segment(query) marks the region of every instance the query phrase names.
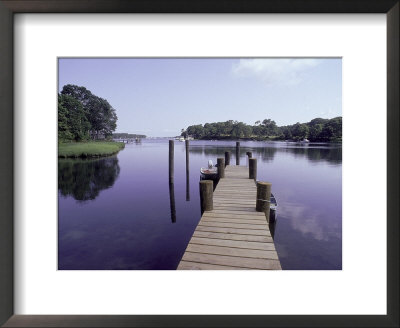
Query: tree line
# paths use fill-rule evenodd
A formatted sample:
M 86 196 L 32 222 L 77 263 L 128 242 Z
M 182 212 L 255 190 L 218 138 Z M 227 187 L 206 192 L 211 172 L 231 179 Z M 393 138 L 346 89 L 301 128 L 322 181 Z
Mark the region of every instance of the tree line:
M 261 121 L 256 121 L 254 125 L 249 125 L 245 123 L 231 120 L 224 122 L 208 123 L 189 126 L 187 129 L 182 129 L 181 134 L 183 137 L 191 136 L 196 139 L 241 139 L 264 140 L 268 139 L 273 140 L 292 140 L 297 141 L 305 139 L 316 142 L 341 142 L 342 138 L 342 117 L 336 117 L 331 119 L 316 118 L 306 123 L 296 123 L 292 125 L 281 126 L 277 126 L 274 120 L 268 119 Z
M 83 86 L 78 86 L 69 84 L 64 86 L 58 97 L 58 135 L 59 141 L 79 141 L 100 139 L 109 137 L 116 128 L 117 117 L 115 109 L 111 106 L 107 100 L 97 96 Z

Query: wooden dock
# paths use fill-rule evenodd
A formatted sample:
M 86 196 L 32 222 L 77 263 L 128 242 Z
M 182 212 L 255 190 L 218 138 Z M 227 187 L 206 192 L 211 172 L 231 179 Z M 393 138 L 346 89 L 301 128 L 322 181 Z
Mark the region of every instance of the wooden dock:
M 250 269 L 281 270 L 281 266 L 264 212 L 255 211 L 256 201 L 256 186 L 254 180 L 249 178 L 248 168 L 244 166 L 236 166 L 228 165 L 225 169 L 225 178 L 220 179 L 213 196 L 213 210 L 204 212 L 195 231 L 178 266 L 178 270 L 194 270 L 198 269 L 211 270 L 246 270 Z

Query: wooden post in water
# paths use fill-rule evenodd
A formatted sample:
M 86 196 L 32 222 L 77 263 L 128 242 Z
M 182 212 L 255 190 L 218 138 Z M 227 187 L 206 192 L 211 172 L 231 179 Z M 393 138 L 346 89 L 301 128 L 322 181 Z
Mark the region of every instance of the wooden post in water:
M 213 181 L 211 180 L 203 180 L 199 182 L 200 194 L 201 210 L 202 212 L 206 211 L 210 211 L 213 210 Z
M 185 140 L 185 144 L 186 158 L 186 167 L 188 170 L 189 164 L 189 140 Z
M 253 179 L 256 180 L 257 176 L 257 159 L 255 158 L 249 158 L 249 179 Z
M 267 222 L 269 222 L 270 212 L 270 206 L 271 188 L 272 184 L 267 182 L 257 182 L 257 186 L 256 207 L 256 211 L 260 212 L 264 212 L 267 220 Z
M 190 195 L 189 178 L 189 140 L 185 140 L 186 159 L 186 201 L 190 201 Z
M 236 142 L 236 165 L 240 165 L 240 142 Z
M 230 165 L 230 161 L 231 153 L 230 151 L 226 151 L 225 154 L 225 166 Z
M 173 183 L 174 181 L 174 140 L 169 140 L 169 179 L 170 183 Z
M 217 158 L 218 177 L 221 179 L 221 178 L 225 178 L 225 162 L 224 158 Z

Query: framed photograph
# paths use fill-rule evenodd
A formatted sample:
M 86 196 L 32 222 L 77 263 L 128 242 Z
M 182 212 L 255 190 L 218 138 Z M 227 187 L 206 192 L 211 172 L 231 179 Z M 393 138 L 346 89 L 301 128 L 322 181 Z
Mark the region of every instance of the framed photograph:
M 0 1 L 1 89 L 1 171 L 0 323 L 6 327 L 17 326 L 223 326 L 398 326 L 398 257 L 399 49 L 399 1 L 308 2 L 210 3 L 111 1 L 72 2 L 68 1 L 5 1 Z

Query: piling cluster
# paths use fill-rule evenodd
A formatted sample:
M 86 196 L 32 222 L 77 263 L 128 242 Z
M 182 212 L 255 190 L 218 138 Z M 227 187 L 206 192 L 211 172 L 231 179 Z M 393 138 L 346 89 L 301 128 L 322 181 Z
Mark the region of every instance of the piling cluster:
M 256 181 L 257 190 L 256 203 L 256 211 L 265 213 L 267 221 L 269 222 L 270 210 L 271 187 L 271 183 L 257 181 L 257 159 L 252 157 L 252 152 L 245 152 L 248 158 L 249 174 L 249 179 L 252 179 Z M 214 184 L 212 180 L 202 180 L 199 184 L 201 212 L 213 210 L 213 194 Z M 169 185 L 171 208 L 171 215 L 172 223 L 176 221 L 175 201 L 174 192 L 174 141 L 170 139 L 169 144 Z M 225 179 L 225 169 L 227 165 L 230 165 L 231 154 L 230 150 L 225 152 L 225 157 L 217 158 L 218 179 Z M 186 160 L 186 200 L 190 201 L 189 184 L 189 141 L 185 140 Z M 240 165 L 240 142 L 236 142 L 236 165 Z
M 271 187 L 271 183 L 257 181 L 257 159 L 252 157 L 252 152 L 248 151 L 246 154 L 248 158 L 249 174 L 249 179 L 252 179 L 256 181 L 257 190 L 256 203 L 256 211 L 265 213 L 267 221 L 269 222 L 270 210 Z M 213 210 L 213 182 L 210 180 L 200 181 L 200 194 L 201 208 L 202 212 Z M 231 151 L 225 151 L 225 158 L 217 158 L 218 176 L 219 180 L 225 178 L 225 166 L 230 165 Z M 236 165 L 240 165 L 240 142 L 236 142 Z

